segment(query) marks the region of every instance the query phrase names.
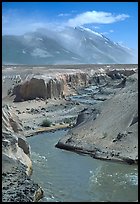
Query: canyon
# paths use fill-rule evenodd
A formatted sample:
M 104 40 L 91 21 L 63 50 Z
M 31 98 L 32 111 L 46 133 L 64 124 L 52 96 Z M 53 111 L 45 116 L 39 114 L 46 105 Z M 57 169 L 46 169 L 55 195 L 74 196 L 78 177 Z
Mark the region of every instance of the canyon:
M 130 164 L 138 164 L 138 80 L 137 65 L 65 65 L 65 70 L 62 66 L 40 67 L 27 67 L 23 69 L 19 66 L 12 66 L 8 65 L 3 68 L 3 83 L 2 89 L 3 95 L 2 101 L 3 105 L 2 110 L 2 145 L 3 155 L 2 159 L 3 171 L 3 201 L 10 201 L 14 200 L 23 201 L 28 201 L 32 202 L 40 199 L 43 195 L 43 190 L 39 185 L 34 183 L 30 177 L 32 173 L 32 162 L 30 158 L 30 145 L 26 142 L 26 137 L 31 136 L 42 131 L 54 131 L 58 129 L 69 128 L 68 133 L 55 145 L 56 147 L 88 155 L 95 158 L 127 163 Z M 51 127 L 41 128 L 41 122 L 47 118 L 51 121 Z M 17 192 L 13 191 L 16 186 Z M 18 183 L 15 182 L 19 179 Z

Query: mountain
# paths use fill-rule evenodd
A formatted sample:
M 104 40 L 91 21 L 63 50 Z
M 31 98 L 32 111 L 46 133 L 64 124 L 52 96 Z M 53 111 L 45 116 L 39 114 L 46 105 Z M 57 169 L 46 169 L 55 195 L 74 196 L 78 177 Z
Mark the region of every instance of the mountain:
M 74 28 L 70 27 L 66 27 L 62 30 L 57 31 L 52 31 L 45 29 L 39 29 L 35 32 L 25 33 L 24 35 L 18 36 L 10 35 L 6 35 L 2 36 L 2 64 L 25 64 L 29 65 L 34 64 L 38 65 L 53 64 L 78 64 L 82 63 L 93 64 L 105 64 L 116 63 L 121 64 L 130 63 L 135 63 L 133 55 L 130 49 L 123 47 L 120 45 L 111 41 L 103 35 L 87 28 L 81 27 L 76 27 Z

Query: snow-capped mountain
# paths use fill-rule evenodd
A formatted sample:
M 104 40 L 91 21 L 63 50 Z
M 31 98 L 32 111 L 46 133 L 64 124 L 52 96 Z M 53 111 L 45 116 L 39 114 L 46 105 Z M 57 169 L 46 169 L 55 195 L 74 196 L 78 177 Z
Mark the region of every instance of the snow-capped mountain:
M 6 35 L 2 37 L 2 58 L 3 64 L 25 64 L 29 65 L 34 64 L 38 65 L 39 64 L 64 64 L 95 63 L 121 63 L 135 63 L 131 50 L 128 49 L 118 44 L 113 42 L 101 34 L 87 28 L 81 27 L 74 27 L 76 28 L 68 27 L 63 28 L 65 29 L 58 31 L 52 31 L 45 29 L 39 29 L 35 32 L 27 33 L 21 36 L 14 36 Z

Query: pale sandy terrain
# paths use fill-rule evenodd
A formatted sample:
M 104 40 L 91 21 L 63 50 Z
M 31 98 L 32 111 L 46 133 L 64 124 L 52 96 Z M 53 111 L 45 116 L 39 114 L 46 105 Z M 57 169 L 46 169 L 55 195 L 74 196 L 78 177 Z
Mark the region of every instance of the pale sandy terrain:
M 15 103 L 9 103 L 12 107 L 12 108 L 22 122 L 24 128 L 24 132 L 27 136 L 41 129 L 41 124 L 43 120 L 47 118 L 48 120 L 52 122 L 53 129 L 60 126 L 61 128 L 66 127 L 70 125 L 68 123 L 64 123 L 65 118 L 70 118 L 73 123 L 76 119 L 79 112 L 83 109 L 83 105 L 75 105 L 74 103 L 64 100 L 58 100 L 50 99 L 46 101 L 47 100 L 43 100 L 37 99 L 39 100 L 34 100 L 21 102 Z

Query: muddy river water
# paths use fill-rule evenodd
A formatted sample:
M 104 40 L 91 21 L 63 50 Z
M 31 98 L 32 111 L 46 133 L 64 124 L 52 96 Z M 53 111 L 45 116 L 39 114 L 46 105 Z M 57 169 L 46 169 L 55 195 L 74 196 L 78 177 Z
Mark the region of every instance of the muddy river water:
M 94 159 L 89 156 L 82 155 L 72 152 L 56 148 L 55 145 L 61 137 L 63 137 L 67 132 L 67 130 L 59 130 L 59 131 L 47 133 L 42 133 L 32 137 L 28 137 L 27 139 L 31 147 L 31 156 L 33 163 L 33 173 L 32 177 L 34 181 L 38 183 L 44 190 L 44 198 L 40 201 L 45 202 L 98 202 L 102 201 L 109 202 L 127 202 L 136 201 L 138 198 L 138 170 L 137 166 L 111 162 Z

